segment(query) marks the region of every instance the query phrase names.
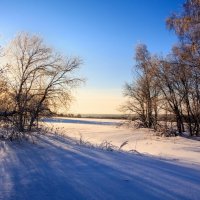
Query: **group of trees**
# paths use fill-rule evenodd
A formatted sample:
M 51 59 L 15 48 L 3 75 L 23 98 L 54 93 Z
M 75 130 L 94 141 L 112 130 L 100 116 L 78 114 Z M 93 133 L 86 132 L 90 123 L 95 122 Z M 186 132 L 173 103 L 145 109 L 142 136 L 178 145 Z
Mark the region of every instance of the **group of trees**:
M 72 58 L 64 57 L 57 53 L 51 48 L 45 45 L 44 41 L 40 37 L 26 33 L 20 33 L 5 47 L 2 48 L 1 53 L 1 62 L 0 91 L 0 113 L 1 119 L 6 120 L 13 127 L 20 132 L 31 131 L 34 125 L 40 116 L 44 116 L 50 114 L 57 105 L 61 103 L 65 106 L 67 106 L 71 100 L 71 96 L 70 92 L 72 87 L 76 86 L 81 80 L 73 75 L 74 71 L 80 66 L 81 62 L 80 58 Z
M 124 91 L 125 96 L 129 99 L 123 108 L 126 111 L 137 114 L 138 118 L 142 121 L 145 127 L 156 128 L 158 118 L 158 114 L 165 113 L 172 113 L 175 118 L 178 132 L 181 133 L 187 130 L 192 135 L 200 135 L 200 0 L 187 0 L 183 6 L 183 10 L 181 14 L 178 15 L 174 14 L 167 19 L 167 25 L 169 29 L 174 31 L 178 37 L 179 41 L 178 44 L 173 47 L 171 53 L 165 57 L 153 56 L 147 49 L 146 45 L 138 45 L 136 49 L 136 67 L 138 74 L 136 80 L 132 83 L 126 84 Z

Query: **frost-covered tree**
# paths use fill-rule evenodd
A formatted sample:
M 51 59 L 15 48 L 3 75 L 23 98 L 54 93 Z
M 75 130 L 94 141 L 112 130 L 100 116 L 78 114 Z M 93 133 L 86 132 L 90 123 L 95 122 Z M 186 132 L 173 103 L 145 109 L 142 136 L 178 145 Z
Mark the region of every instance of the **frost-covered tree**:
M 40 37 L 26 33 L 20 33 L 12 40 L 5 50 L 7 70 L 3 74 L 4 78 L 7 82 L 9 93 L 12 103 L 12 108 L 15 112 L 11 119 L 18 130 L 22 132 L 27 130 L 31 130 L 35 121 L 42 115 L 49 113 L 54 106 L 61 102 L 66 104 L 70 102 L 70 94 L 71 88 L 77 84 L 81 80 L 73 75 L 76 70 L 80 66 L 81 62 L 79 58 L 68 58 L 62 56 L 46 45 Z
M 160 91 L 155 78 L 155 74 L 157 70 L 157 60 L 155 57 L 151 56 L 148 50 L 147 49 L 146 45 L 141 44 L 136 47 L 136 53 L 135 58 L 136 62 L 135 69 L 137 70 L 138 74 L 135 81 L 134 79 L 131 83 L 127 83 L 125 86 L 124 90 L 124 94 L 127 98 L 128 96 L 128 101 L 122 106 L 122 110 L 131 114 L 133 114 L 137 116 L 137 117 L 143 124 L 146 127 L 152 128 L 153 127 L 155 128 L 157 123 L 158 109 L 158 105 L 159 97 L 158 99 L 159 91 Z

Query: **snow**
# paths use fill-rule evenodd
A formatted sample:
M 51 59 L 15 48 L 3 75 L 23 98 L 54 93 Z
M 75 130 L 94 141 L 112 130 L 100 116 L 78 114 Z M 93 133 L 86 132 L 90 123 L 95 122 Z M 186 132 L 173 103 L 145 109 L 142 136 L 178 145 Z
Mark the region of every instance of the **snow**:
M 172 141 L 162 138 L 157 141 L 155 136 L 147 137 L 147 130 L 139 130 L 135 131 L 129 130 L 123 127 L 119 128 L 111 124 L 101 124 L 95 123 L 91 124 L 85 123 L 50 123 L 57 131 L 64 132 L 68 135 L 77 133 L 72 137 L 77 137 L 81 133 L 85 138 L 97 143 L 104 139 L 111 139 L 116 145 L 121 143 L 125 140 L 129 139 L 128 145 L 124 146 L 124 151 L 135 147 L 132 136 L 138 140 L 136 149 L 142 152 L 142 141 L 147 140 L 158 145 L 155 152 L 163 153 L 162 156 L 155 156 L 153 151 L 148 154 L 133 153 L 122 151 L 107 151 L 96 148 L 91 148 L 81 145 L 77 145 L 73 139 L 66 138 L 56 135 L 44 135 L 37 138 L 34 144 L 28 141 L 14 142 L 4 141 L 0 141 L 0 200 L 73 200 L 127 200 L 131 199 L 138 200 L 172 200 L 176 199 L 185 200 L 198 200 L 200 195 L 200 167 L 199 158 L 195 159 L 193 153 L 199 154 L 199 141 L 191 140 L 184 138 L 178 138 L 175 142 L 171 144 Z M 165 155 L 165 151 L 161 146 L 166 142 L 166 147 L 172 151 L 178 147 L 176 155 L 177 159 L 169 154 Z M 179 157 L 180 151 L 189 152 L 186 156 Z M 88 120 L 91 121 L 114 122 L 111 120 Z M 186 148 L 181 150 L 182 146 Z M 159 143 L 161 148 L 158 149 Z M 194 144 L 194 146 L 189 145 Z
M 187 162 L 197 163 L 200 164 L 200 139 L 199 141 L 194 138 L 189 139 L 184 137 L 162 137 L 156 136 L 155 132 L 143 128 L 134 130 L 123 126 L 118 126 L 123 122 L 122 120 L 100 119 L 81 119 L 55 118 L 53 121 L 51 118 L 51 123 L 46 123 L 44 125 L 51 127 L 57 132 L 59 132 L 65 135 L 78 140 L 79 140 L 81 136 L 83 140 L 90 142 L 93 144 L 99 144 L 105 141 L 111 142 L 115 146 L 119 147 L 123 142 L 128 141 L 128 144 L 123 147 L 123 150 L 129 151 L 134 150 L 144 154 L 148 154 L 161 157 L 162 158 L 171 158 Z M 45 120 L 47 122 L 50 120 Z

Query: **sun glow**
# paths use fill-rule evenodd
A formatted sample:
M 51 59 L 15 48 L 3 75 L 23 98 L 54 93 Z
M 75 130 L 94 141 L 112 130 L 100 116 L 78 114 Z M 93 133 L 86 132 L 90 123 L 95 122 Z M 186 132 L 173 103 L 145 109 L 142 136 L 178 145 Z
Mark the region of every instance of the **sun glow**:
M 82 89 L 75 95 L 75 99 L 76 99 L 72 104 L 70 110 L 68 111 L 73 113 L 88 114 L 120 114 L 119 110 L 118 109 L 120 105 L 124 100 L 120 91 L 113 89 L 100 89 L 102 90 L 94 89 Z

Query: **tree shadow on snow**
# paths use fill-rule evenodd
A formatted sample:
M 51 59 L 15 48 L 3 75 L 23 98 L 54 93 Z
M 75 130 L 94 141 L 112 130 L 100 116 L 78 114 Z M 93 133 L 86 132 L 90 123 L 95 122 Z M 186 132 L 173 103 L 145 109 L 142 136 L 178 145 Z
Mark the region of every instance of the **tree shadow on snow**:
M 82 120 L 77 119 L 73 119 L 57 118 L 45 118 L 41 120 L 43 121 L 41 122 L 56 123 L 65 123 L 80 124 L 95 125 L 114 125 L 116 126 L 121 124 L 118 122 L 98 121 L 92 120 L 80 119 Z
M 57 137 L 48 137 L 44 136 L 37 144 L 23 143 L 11 143 L 7 142 L 1 149 L 0 154 L 2 159 L 0 163 L 0 199 L 15 200 L 19 199 L 28 200 L 69 200 L 91 200 L 89 199 L 110 200 L 141 200 L 145 199 L 152 200 L 162 200 L 179 199 L 183 200 L 190 199 L 198 199 L 200 192 L 200 173 L 199 166 L 191 166 L 176 162 L 160 160 L 154 157 L 144 156 L 121 152 L 110 152 L 98 149 L 91 149 L 74 144 L 68 140 Z

